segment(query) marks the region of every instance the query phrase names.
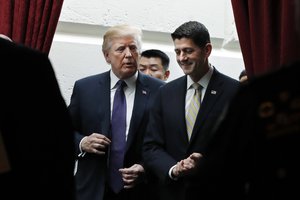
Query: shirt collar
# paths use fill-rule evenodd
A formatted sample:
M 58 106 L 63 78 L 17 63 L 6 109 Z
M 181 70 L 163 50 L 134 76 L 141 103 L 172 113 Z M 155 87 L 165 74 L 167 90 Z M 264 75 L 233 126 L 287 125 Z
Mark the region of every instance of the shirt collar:
M 197 82 L 203 87 L 201 88 L 207 88 L 208 85 L 214 70 L 214 69 L 209 63 L 209 68 L 208 72 Z M 187 76 L 187 90 L 191 87 L 194 82 L 193 81 L 190 77 L 191 76 Z
M 127 79 L 124 79 L 124 80 L 126 83 L 129 88 L 130 86 L 130 88 L 135 86 L 135 83 L 137 79 L 138 74 L 138 70 L 135 74 Z M 111 71 L 113 70 L 110 70 L 111 86 L 110 86 L 112 90 L 115 86 L 116 84 L 120 79 Z

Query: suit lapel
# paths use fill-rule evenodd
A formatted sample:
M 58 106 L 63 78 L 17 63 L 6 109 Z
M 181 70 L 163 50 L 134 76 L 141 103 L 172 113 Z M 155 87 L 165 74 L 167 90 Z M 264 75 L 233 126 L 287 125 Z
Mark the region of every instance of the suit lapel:
M 129 148 L 133 140 L 136 136 L 134 135 L 138 132 L 137 128 L 138 129 L 142 119 L 145 112 L 148 101 L 149 95 L 150 95 L 150 91 L 141 74 L 139 74 L 137 79 L 135 95 L 133 111 L 132 112 L 132 116 L 130 122 L 129 133 L 128 131 L 127 145 L 126 150 Z
M 214 71 L 210 81 L 203 100 L 198 114 L 193 132 L 191 139 L 192 140 L 196 135 L 195 133 L 199 132 L 200 129 L 203 124 L 211 111 L 214 107 L 215 104 L 223 92 L 223 85 L 222 81 L 219 76 L 219 73 L 215 68 Z
M 95 102 L 99 102 L 97 104 L 97 113 L 99 121 L 99 124 L 101 128 L 100 133 L 101 133 L 109 137 L 110 139 L 110 117 L 105 117 L 107 116 L 111 116 L 110 105 L 110 77 L 109 70 L 107 73 L 103 74 L 102 73 L 103 77 L 100 78 L 97 87 L 97 91 L 99 91 L 99 92 L 95 94 Z M 103 97 L 104 95 L 104 99 Z
M 180 126 L 178 126 L 180 130 L 179 131 L 180 135 L 181 139 L 179 140 L 187 142 L 186 143 L 187 146 L 189 143 L 188 135 L 186 126 L 185 109 L 185 103 L 187 83 L 187 76 L 184 76 L 178 81 L 173 90 L 175 95 L 172 98 L 171 96 L 170 102 L 174 102 L 175 103 L 173 107 L 174 109 L 175 110 L 171 112 L 178 112 L 178 114 L 174 114 L 174 118 L 178 117 L 178 118 L 174 120 Z

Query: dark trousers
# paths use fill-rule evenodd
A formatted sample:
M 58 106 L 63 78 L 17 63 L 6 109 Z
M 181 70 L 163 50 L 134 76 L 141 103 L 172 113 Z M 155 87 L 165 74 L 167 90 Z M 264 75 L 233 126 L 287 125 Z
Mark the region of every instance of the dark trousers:
M 113 192 L 110 188 L 108 184 L 106 184 L 104 195 L 104 200 L 129 200 L 129 191 L 128 191 L 124 189 L 123 189 L 117 194 Z

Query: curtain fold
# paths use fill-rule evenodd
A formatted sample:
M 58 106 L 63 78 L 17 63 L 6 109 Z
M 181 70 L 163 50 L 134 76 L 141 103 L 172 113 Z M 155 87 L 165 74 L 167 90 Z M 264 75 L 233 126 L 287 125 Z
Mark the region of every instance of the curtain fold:
M 231 0 L 235 20 L 241 48 L 247 73 L 249 77 L 259 75 L 279 68 L 286 65 L 300 59 L 300 33 L 297 32 L 296 23 L 300 23 L 300 20 L 296 22 L 296 15 L 295 2 L 291 0 Z
M 14 42 L 21 43 L 32 48 L 39 50 L 49 55 L 49 53 L 59 18 L 63 4 L 63 0 L 0 0 L 0 32 L 10 37 Z

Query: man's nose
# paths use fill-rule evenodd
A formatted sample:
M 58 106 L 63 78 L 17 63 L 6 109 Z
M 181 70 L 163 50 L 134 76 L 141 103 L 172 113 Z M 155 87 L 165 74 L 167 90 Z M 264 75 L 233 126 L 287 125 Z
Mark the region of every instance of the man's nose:
M 180 52 L 179 56 L 178 54 L 178 58 L 180 61 L 184 61 L 187 60 L 187 54 L 186 53 L 182 51 L 183 52 Z
M 129 47 L 128 47 L 124 50 L 125 52 L 125 56 L 127 57 L 131 57 L 132 56 L 132 52 L 131 52 Z
M 145 71 L 145 75 L 146 74 L 151 76 L 152 74 L 150 69 L 146 69 Z

